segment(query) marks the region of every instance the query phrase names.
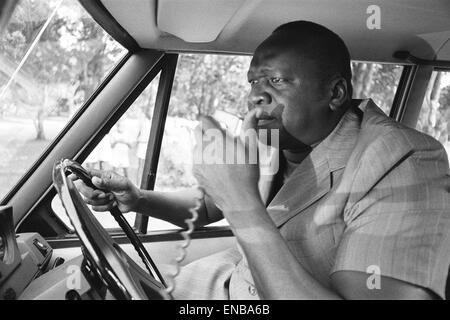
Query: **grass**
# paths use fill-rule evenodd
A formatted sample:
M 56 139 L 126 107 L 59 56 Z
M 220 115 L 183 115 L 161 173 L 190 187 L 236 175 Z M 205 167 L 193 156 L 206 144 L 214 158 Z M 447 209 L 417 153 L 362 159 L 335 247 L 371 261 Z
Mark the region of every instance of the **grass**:
M 0 198 L 3 198 L 10 189 L 11 189 L 38 158 L 51 141 L 63 127 L 67 120 L 63 118 L 50 119 L 45 121 L 44 128 L 47 140 L 35 140 L 36 132 L 32 119 L 20 118 L 5 118 L 0 120 Z

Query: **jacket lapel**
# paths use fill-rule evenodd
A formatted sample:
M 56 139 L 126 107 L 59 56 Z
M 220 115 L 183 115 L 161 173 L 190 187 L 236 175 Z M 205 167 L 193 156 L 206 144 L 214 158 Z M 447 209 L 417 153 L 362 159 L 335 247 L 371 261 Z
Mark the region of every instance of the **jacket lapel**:
M 292 174 L 283 185 L 270 203 L 267 210 L 278 228 L 280 226 L 297 214 L 301 212 L 325 195 L 331 189 L 331 178 L 328 163 L 326 159 L 319 163 L 313 163 L 308 156 Z
M 305 210 L 327 194 L 336 182 L 332 180 L 335 176 L 333 173 L 344 168 L 353 150 L 357 140 L 360 128 L 362 116 L 362 112 L 356 107 L 360 102 L 360 100 L 355 100 L 355 105 L 348 110 L 336 127 L 321 143 L 312 150 L 309 156 L 302 161 L 291 175 L 285 182 L 266 209 L 277 227 L 279 227 L 298 214 Z M 266 188 L 274 180 L 272 176 L 263 177 L 263 175 L 261 180 Z

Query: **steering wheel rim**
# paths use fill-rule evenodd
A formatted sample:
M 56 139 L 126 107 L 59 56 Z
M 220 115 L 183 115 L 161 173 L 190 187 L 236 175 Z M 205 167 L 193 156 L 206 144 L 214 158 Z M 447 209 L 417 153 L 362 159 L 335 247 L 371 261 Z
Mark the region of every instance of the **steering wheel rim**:
M 54 164 L 53 171 L 53 182 L 67 214 L 82 244 L 84 257 L 110 291 L 114 298 L 122 300 L 143 300 L 151 298 L 171 299 L 164 289 L 164 284 L 157 281 L 149 269 L 150 275 L 132 261 L 114 241 L 101 225 L 87 206 L 72 181 L 66 175 L 67 167 L 64 159 Z M 123 220 L 130 229 L 124 229 L 135 249 L 144 247 L 118 209 L 113 215 L 123 229 Z M 156 266 L 152 264 L 157 274 L 159 276 Z M 142 252 L 138 252 L 142 259 Z M 134 236 L 130 236 L 130 230 Z

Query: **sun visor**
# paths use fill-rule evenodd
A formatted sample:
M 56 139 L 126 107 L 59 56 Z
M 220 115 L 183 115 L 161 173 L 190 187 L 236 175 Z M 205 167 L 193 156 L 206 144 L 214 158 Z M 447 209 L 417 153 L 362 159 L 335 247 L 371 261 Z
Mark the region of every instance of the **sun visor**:
M 157 19 L 157 26 L 162 31 L 173 35 L 187 42 L 193 42 L 198 43 L 203 42 L 211 42 L 215 40 L 223 29 L 239 9 L 247 0 L 192 0 L 188 1 L 172 0 L 158 0 Z

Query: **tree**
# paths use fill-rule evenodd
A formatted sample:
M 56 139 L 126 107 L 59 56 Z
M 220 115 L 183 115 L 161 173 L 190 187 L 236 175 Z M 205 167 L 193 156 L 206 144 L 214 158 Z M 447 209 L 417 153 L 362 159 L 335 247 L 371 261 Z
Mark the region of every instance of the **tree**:
M 388 115 L 393 102 L 393 101 L 400 77 L 402 71 L 402 67 L 396 65 L 390 64 L 366 63 L 358 62 L 352 62 L 352 68 L 353 74 L 352 78 L 353 90 L 353 98 L 372 98 L 377 105 Z
M 45 139 L 43 122 L 48 115 L 54 112 L 60 104 L 61 99 L 66 99 L 66 104 L 72 112 L 92 94 L 106 72 L 117 59 L 117 55 L 122 51 L 111 39 L 86 13 L 78 2 L 65 2 L 61 5 L 17 76 L 14 83 L 9 87 L 9 94 L 4 104 L 16 112 L 22 110 L 26 114 L 33 114 L 37 139 Z M 25 0 L 20 2 L 0 42 L 0 59 L 10 61 L 17 66 L 54 9 L 56 1 L 39 1 Z M 4 68 L 0 70 L 3 75 L 0 79 L 0 85 L 4 85 L 12 73 Z M 27 83 L 22 79 L 27 79 Z
M 442 81 L 444 72 L 433 72 L 427 89 L 422 107 L 419 116 L 418 125 L 418 129 L 434 137 L 446 146 L 450 138 L 450 86 L 442 88 Z
M 211 55 L 199 55 L 187 54 L 180 56 L 176 75 L 173 87 L 172 101 L 169 115 L 181 117 L 189 119 L 196 119 L 202 115 L 212 115 L 216 109 L 240 114 L 246 112 L 246 97 L 248 93 L 249 87 L 246 81 L 246 74 L 250 58 L 248 57 L 231 56 Z

